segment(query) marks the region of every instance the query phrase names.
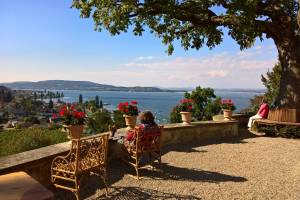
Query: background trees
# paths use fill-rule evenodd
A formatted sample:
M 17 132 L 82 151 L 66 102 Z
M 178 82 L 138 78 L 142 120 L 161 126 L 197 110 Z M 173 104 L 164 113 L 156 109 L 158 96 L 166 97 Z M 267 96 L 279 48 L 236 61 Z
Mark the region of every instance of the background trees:
M 268 71 L 266 74 L 261 76 L 261 80 L 266 88 L 267 90 L 265 94 L 266 99 L 267 97 L 268 102 L 274 106 L 278 106 L 279 104 L 278 100 L 279 92 L 280 81 L 282 72 L 282 68 L 280 63 L 276 63 L 272 70 L 273 71 Z
M 13 99 L 12 92 L 11 90 L 3 86 L 0 86 L 0 102 L 9 102 Z
M 192 99 L 194 103 L 194 110 L 192 114 L 193 118 L 200 121 L 203 120 L 211 120 L 213 116 L 217 114 L 221 111 L 220 104 L 220 100 L 221 98 L 216 96 L 213 89 L 209 88 L 202 88 L 198 86 L 190 93 L 186 92 L 183 97 L 187 99 Z M 181 118 L 179 106 L 175 106 L 172 110 L 170 114 L 170 121 L 173 123 L 177 123 L 181 122 Z

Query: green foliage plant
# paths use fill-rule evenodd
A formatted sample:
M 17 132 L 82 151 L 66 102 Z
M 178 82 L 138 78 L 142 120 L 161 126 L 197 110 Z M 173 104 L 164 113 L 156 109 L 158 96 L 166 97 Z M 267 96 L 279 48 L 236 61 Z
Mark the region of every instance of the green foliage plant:
M 278 64 L 275 64 L 272 70 L 267 72 L 266 75 L 261 75 L 261 80 L 263 84 L 266 88 L 267 90 L 264 96 L 268 102 L 268 103 L 274 107 L 277 107 L 279 104 L 278 100 L 280 85 L 280 81 L 282 72 L 282 68 L 280 62 L 276 63 Z
M 213 115 L 217 114 L 221 111 L 220 104 L 220 98 L 219 98 L 214 94 L 214 90 L 210 88 L 201 88 L 199 85 L 197 88 L 190 93 L 186 92 L 184 96 L 187 98 L 192 99 L 194 102 L 194 108 L 193 117 L 199 121 L 204 120 L 211 120 Z
M 214 94 L 214 90 L 210 88 L 202 88 L 198 86 L 190 93 L 186 92 L 184 95 L 184 98 L 193 100 L 193 110 L 192 114 L 193 118 L 194 118 L 199 121 L 206 120 L 211 120 L 213 116 L 219 113 L 220 113 L 221 109 L 220 104 L 220 97 L 218 97 Z M 178 123 L 182 122 L 180 114 L 181 108 L 177 104 L 172 110 L 170 114 L 170 119 L 171 123 Z
M 81 104 L 83 103 L 83 98 L 82 94 L 80 94 L 78 99 L 78 103 Z
M 279 95 L 280 83 L 282 68 L 280 63 L 279 62 L 274 65 L 274 66 L 271 71 L 268 71 L 265 75 L 261 75 L 261 80 L 266 89 L 266 92 L 262 95 L 255 96 L 254 98 L 250 99 L 250 105 L 245 109 L 241 112 L 247 113 L 256 114 L 261 104 L 263 99 L 265 99 L 271 108 L 274 108 L 279 106 L 279 102 L 278 97 Z
M 65 142 L 67 141 L 67 137 L 65 133 L 64 133 L 59 130 L 50 130 L 46 128 L 25 128 L 27 129 L 22 129 L 5 131 L 1 131 L 0 134 L 0 156 L 5 156 L 35 149 L 58 143 Z
M 123 113 L 122 112 L 118 110 L 114 110 L 113 113 L 113 118 L 114 124 L 116 127 L 117 128 L 122 128 L 126 127 L 125 121 L 123 115 Z
M 109 129 L 109 125 L 113 124 L 113 120 L 112 119 L 111 114 L 108 110 L 105 109 L 99 110 L 89 115 L 86 123 L 87 127 L 86 133 L 89 134 L 95 134 L 108 131 Z
M 177 104 L 175 107 L 173 107 L 170 113 L 170 122 L 173 123 L 182 123 L 181 113 L 180 115 L 181 110 Z

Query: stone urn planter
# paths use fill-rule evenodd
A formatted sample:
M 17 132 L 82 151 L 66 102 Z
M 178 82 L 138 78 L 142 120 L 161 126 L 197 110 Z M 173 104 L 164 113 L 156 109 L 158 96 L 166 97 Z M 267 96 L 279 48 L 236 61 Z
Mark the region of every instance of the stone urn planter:
M 180 112 L 182 118 L 183 124 L 184 125 L 190 125 L 191 123 L 192 115 L 191 114 L 193 113 L 189 112 Z
M 233 111 L 231 110 L 223 110 L 224 120 L 227 121 L 231 120 L 232 119 L 232 115 Z
M 68 130 L 67 131 L 68 136 L 67 134 L 68 139 L 78 139 L 80 138 L 82 133 L 83 133 L 84 126 L 82 125 L 64 125 L 64 128 Z
M 125 129 L 130 130 L 131 130 L 135 128 L 137 119 L 137 116 L 123 115 L 123 117 L 124 117 L 127 128 Z

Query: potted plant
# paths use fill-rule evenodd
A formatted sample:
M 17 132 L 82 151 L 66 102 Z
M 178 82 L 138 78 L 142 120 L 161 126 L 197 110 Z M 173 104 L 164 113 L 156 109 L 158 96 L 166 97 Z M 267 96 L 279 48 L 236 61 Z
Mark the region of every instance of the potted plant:
M 63 123 L 63 125 L 68 131 L 68 138 L 73 139 L 79 139 L 83 131 L 86 115 L 80 108 L 77 108 L 75 104 L 71 105 L 72 104 L 66 104 L 61 107 L 59 111 L 59 114 L 62 119 Z
M 183 125 L 190 125 L 192 118 L 192 114 L 191 116 L 193 109 L 193 100 L 189 99 L 182 99 L 180 102 L 179 106 L 181 117 L 182 117 Z
M 221 105 L 220 105 L 223 111 L 224 119 L 225 120 L 231 120 L 232 116 L 233 110 L 237 109 L 236 108 L 233 101 L 230 99 L 225 99 L 221 100 Z
M 138 110 L 137 104 L 139 104 L 135 101 L 131 101 L 130 103 L 128 102 L 122 102 L 118 104 L 118 110 L 122 112 L 124 119 L 125 117 L 125 122 L 127 126 L 127 130 L 129 130 L 134 129 L 139 111 Z

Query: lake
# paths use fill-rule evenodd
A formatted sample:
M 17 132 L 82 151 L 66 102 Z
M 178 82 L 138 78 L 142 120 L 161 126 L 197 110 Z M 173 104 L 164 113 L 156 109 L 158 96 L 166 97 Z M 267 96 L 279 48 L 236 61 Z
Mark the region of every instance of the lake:
M 150 110 L 155 114 L 157 123 L 168 123 L 169 119 L 169 114 L 171 110 L 183 97 L 184 92 L 128 92 L 106 91 L 86 91 L 64 90 L 63 92 L 65 96 L 62 101 L 69 102 L 77 102 L 79 94 L 83 95 L 83 101 L 95 99 L 95 96 L 98 95 L 105 105 L 104 107 L 110 110 L 115 110 L 119 102 L 130 101 L 134 100 L 138 102 L 138 106 L 140 110 Z M 256 95 L 261 95 L 263 91 L 257 90 L 246 91 L 232 90 L 215 90 L 215 94 L 225 99 L 231 98 L 234 101 L 238 111 L 245 108 L 249 105 L 249 99 L 254 97 Z

